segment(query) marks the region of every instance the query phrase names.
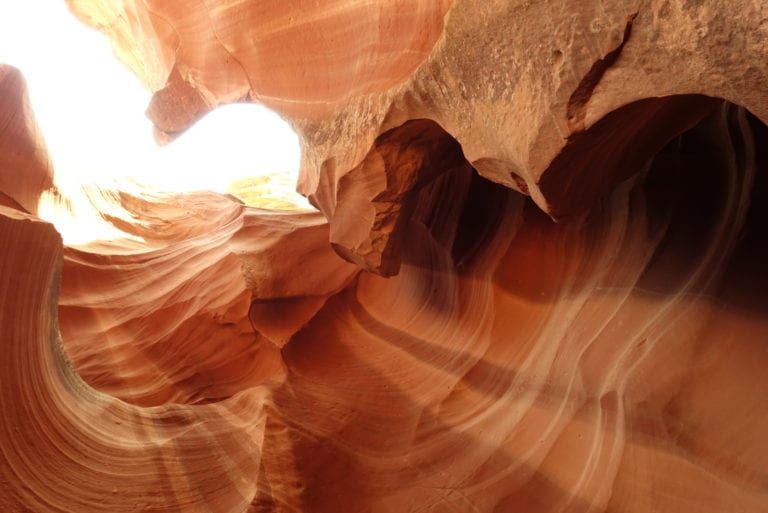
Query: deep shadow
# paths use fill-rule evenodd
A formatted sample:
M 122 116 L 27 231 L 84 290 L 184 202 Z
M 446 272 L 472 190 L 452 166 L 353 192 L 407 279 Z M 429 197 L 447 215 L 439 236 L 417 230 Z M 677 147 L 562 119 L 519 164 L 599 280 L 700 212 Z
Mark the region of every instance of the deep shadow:
M 698 95 L 683 95 L 645 99 L 632 103 L 611 112 L 585 131 L 573 133 L 568 139 L 567 143 L 540 178 L 539 186 L 547 201 L 551 216 L 557 219 L 576 214 L 592 207 L 599 198 L 603 197 L 618 183 L 638 173 L 657 152 L 676 136 L 695 126 L 721 104 L 721 100 Z

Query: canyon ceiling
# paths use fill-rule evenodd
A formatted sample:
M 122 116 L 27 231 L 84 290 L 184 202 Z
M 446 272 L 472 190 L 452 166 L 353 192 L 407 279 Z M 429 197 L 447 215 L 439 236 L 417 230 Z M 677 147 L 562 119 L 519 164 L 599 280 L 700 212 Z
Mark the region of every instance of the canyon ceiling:
M 291 122 L 302 143 L 299 189 L 318 211 L 297 211 L 251 207 L 229 195 L 203 192 L 167 197 L 113 193 L 126 217 L 104 217 L 136 238 L 66 247 L 53 226 L 36 216 L 38 199 L 54 187 L 54 171 L 30 107 L 22 70 L 0 66 L 0 509 L 4 512 L 465 512 L 760 513 L 768 508 L 768 3 L 748 0 L 358 0 L 67 0 L 72 13 L 110 38 L 116 55 L 155 94 L 147 110 L 160 142 L 172 140 L 219 104 L 248 101 L 264 104 Z

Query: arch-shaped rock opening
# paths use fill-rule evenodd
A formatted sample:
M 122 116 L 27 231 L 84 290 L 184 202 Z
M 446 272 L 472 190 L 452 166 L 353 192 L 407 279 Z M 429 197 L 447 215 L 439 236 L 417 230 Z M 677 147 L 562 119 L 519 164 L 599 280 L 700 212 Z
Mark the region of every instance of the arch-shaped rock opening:
M 584 131 L 577 132 L 570 136 L 565 146 L 542 175 L 538 183 L 549 213 L 556 219 L 587 208 L 619 182 L 637 173 L 668 141 L 696 125 L 723 101 L 699 95 L 682 95 L 658 98 L 650 98 L 634 102 L 610 113 Z
M 598 256 L 612 231 L 617 252 L 626 254 L 642 274 L 628 273 L 626 284 L 619 277 L 613 286 L 620 287 L 631 285 L 663 300 L 679 295 L 731 302 L 720 294 L 740 297 L 739 288 L 744 290 L 744 297 L 755 297 L 755 290 L 765 286 L 762 273 L 756 263 L 766 252 L 764 197 L 766 193 L 766 125 L 743 108 L 722 100 L 694 96 L 646 100 L 612 113 L 566 147 L 544 176 L 541 186 L 554 217 L 562 216 L 554 223 L 527 198 L 523 206 L 521 248 L 510 248 L 509 263 L 518 260 L 522 274 L 502 269 L 500 276 L 514 275 L 524 295 L 534 297 L 534 290 L 541 288 L 543 298 L 555 298 L 557 291 L 551 280 L 563 284 L 550 267 L 561 261 L 552 242 L 575 229 L 581 231 L 577 238 L 587 245 L 573 252 L 595 255 L 582 266 L 563 271 L 577 288 L 591 282 Z M 687 114 L 679 124 L 663 124 L 680 110 Z M 630 114 L 648 112 L 634 125 Z M 757 287 L 746 285 L 750 273 Z M 528 244 L 538 245 L 538 250 L 526 249 Z M 641 141 L 631 140 L 638 133 Z

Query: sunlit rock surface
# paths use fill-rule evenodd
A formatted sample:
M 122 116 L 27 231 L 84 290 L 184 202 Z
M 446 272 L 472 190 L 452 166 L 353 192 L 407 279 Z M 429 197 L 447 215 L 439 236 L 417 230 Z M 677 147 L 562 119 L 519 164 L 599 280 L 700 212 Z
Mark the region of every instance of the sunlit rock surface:
M 18 69 L 0 63 L 0 205 L 10 206 L 37 215 L 39 197 L 43 192 L 51 190 L 53 186 L 53 170 L 49 160 L 44 141 L 36 125 L 29 102 L 25 81 Z
M 485 2 L 461 1 L 273 2 L 69 1 L 76 14 L 112 37 L 116 52 L 157 94 L 148 110 L 162 137 L 173 136 L 217 104 L 248 98 L 274 108 L 294 124 L 304 145 L 301 187 L 321 212 L 262 209 L 238 193 L 260 185 L 244 177 L 229 194 L 199 193 L 168 197 L 113 193 L 122 214 L 104 217 L 132 238 L 64 248 L 53 226 L 35 217 L 35 203 L 52 179 L 18 73 L 9 70 L 0 86 L 0 177 L 0 499 L 3 511 L 424 512 L 762 512 L 768 510 L 768 248 L 767 9 L 758 2 Z

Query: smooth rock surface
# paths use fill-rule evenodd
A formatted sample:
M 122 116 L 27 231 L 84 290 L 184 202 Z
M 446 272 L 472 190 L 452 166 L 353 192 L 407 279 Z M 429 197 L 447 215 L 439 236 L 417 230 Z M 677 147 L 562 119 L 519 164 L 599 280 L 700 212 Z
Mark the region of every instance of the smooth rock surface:
M 23 210 L 36 215 L 38 208 L 38 201 L 42 193 L 53 188 L 53 169 L 49 160 L 44 141 L 35 122 L 29 102 L 25 81 L 20 72 L 11 66 L 0 64 L 0 204 Z
M 111 36 L 117 53 L 156 94 L 149 112 L 163 137 L 173 136 L 215 105 L 246 98 L 263 102 L 288 117 L 301 135 L 303 154 L 302 187 L 321 213 L 251 208 L 232 196 L 209 193 L 148 197 L 115 194 L 126 217 L 106 216 L 114 225 L 144 241 L 104 241 L 77 248 L 63 247 L 55 229 L 28 209 L 42 192 L 33 163 L 48 162 L 42 152 L 9 168 L 23 180 L 2 182 L 0 215 L 0 507 L 4 511 L 63 512 L 517 512 L 762 512 L 768 510 L 768 229 L 768 91 L 765 85 L 768 10 L 758 2 L 604 2 L 404 1 L 320 2 L 127 0 L 122 2 L 68 0 L 73 12 Z M 0 97 L 0 114 L 24 106 L 23 88 Z M 0 129 L 0 148 L 15 147 L 18 132 Z

